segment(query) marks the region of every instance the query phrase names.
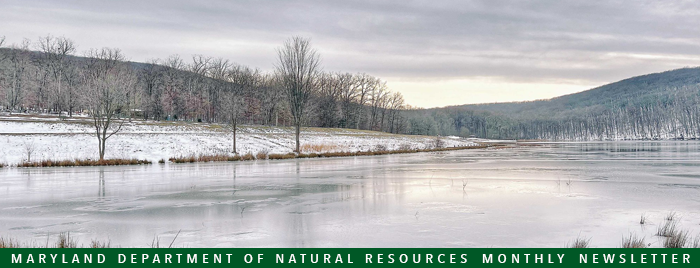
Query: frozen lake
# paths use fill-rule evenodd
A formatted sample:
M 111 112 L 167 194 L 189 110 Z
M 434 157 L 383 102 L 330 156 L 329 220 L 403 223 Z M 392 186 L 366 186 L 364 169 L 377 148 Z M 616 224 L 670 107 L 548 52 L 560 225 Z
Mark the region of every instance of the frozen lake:
M 68 232 L 84 245 L 94 239 L 111 242 L 114 247 L 148 247 L 156 236 L 166 247 L 180 230 L 175 247 L 563 247 L 579 236 L 591 239 L 591 247 L 619 247 L 622 236 L 631 232 L 644 237 L 652 247 L 661 246 L 661 239 L 653 235 L 667 213 L 674 210 L 680 217 L 680 226 L 694 235 L 700 233 L 700 142 L 601 142 L 597 143 L 558 143 L 498 150 L 476 150 L 367 157 L 221 163 L 152 165 L 148 166 L 20 169 L 0 169 L 0 236 L 43 244 L 49 234 L 53 242 L 58 232 Z M 639 225 L 641 214 L 647 215 L 650 223 Z

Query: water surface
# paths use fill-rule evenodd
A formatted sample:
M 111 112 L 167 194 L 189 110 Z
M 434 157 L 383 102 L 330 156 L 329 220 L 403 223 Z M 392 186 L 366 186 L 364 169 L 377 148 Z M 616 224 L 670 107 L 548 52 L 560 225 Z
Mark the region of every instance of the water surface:
M 619 247 L 622 236 L 631 233 L 643 236 L 652 247 L 660 247 L 661 239 L 653 235 L 667 213 L 674 210 L 680 217 L 680 227 L 700 234 L 700 142 L 598 142 L 594 143 L 553 143 L 498 150 L 491 149 L 365 157 L 285 160 L 230 163 L 173 164 L 147 166 L 15 169 L 0 169 L 0 236 L 27 241 L 44 241 L 66 231 L 85 245 L 95 238 L 123 247 L 149 247 L 155 239 L 167 246 L 179 232 L 173 246 L 184 247 L 562 247 L 579 236 L 589 238 L 593 247 Z M 647 215 L 650 223 L 639 225 L 641 214 Z

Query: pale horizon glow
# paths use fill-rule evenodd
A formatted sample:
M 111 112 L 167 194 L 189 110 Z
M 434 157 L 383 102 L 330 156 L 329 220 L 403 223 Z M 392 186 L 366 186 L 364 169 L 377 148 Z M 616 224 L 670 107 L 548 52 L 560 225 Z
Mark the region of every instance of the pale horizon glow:
M 407 103 L 418 108 L 430 108 L 468 104 L 529 101 L 548 99 L 560 96 L 584 91 L 596 87 L 592 85 L 569 84 L 559 83 L 538 83 L 498 81 L 491 78 L 470 79 L 439 81 L 413 82 L 387 82 L 390 88 L 402 92 Z

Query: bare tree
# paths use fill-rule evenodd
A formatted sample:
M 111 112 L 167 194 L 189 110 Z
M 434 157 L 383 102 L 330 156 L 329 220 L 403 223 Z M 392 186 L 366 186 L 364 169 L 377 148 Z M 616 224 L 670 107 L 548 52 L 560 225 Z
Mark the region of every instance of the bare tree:
M 72 97 L 72 91 L 66 93 L 63 87 L 63 82 L 65 79 L 67 70 L 70 66 L 69 58 L 76 50 L 74 42 L 68 38 L 62 37 L 54 37 L 48 34 L 46 37 L 42 37 L 38 40 L 37 47 L 42 52 L 43 62 L 45 65 L 46 71 L 48 71 L 55 87 L 52 96 L 53 106 L 54 110 L 60 114 L 63 110 L 66 97 Z M 73 115 L 70 111 L 68 115 Z
M 309 100 L 316 87 L 317 80 L 320 70 L 320 58 L 316 50 L 311 48 L 310 44 L 310 40 L 300 37 L 292 37 L 286 41 L 282 47 L 277 50 L 279 61 L 276 68 L 282 83 L 283 87 L 286 91 L 295 129 L 296 139 L 296 147 L 295 152 L 300 153 L 300 143 L 299 139 L 301 126 L 305 118 L 304 111 Z
M 120 131 L 125 121 L 124 117 L 119 116 L 129 110 L 129 94 L 135 87 L 136 81 L 136 77 L 132 70 L 124 61 L 125 59 L 120 50 L 116 49 L 103 48 L 102 50 L 94 50 L 87 53 L 90 58 L 86 71 L 84 83 L 85 87 L 84 103 L 91 115 L 96 136 L 99 142 L 99 154 L 100 160 L 104 160 L 106 145 L 106 140 Z
M 26 162 L 31 162 L 32 156 L 36 150 L 36 147 L 33 140 L 29 141 L 30 140 L 25 140 L 23 143 L 24 150 L 26 154 Z
M 237 131 L 237 127 L 239 119 L 245 110 L 245 103 L 242 97 L 237 95 L 233 92 L 226 92 L 222 94 L 223 96 L 223 102 L 222 100 L 223 107 L 228 123 L 232 130 L 232 152 L 237 154 L 236 137 Z
M 385 82 L 384 82 L 379 79 L 373 80 L 373 86 L 371 89 L 369 97 L 370 97 L 369 101 L 371 109 L 369 124 L 369 129 L 381 131 L 383 126 L 384 117 L 384 113 L 389 93 Z M 380 116 L 380 111 L 381 113 L 381 119 Z
M 367 103 L 369 93 L 372 91 L 373 83 L 375 79 L 368 75 L 364 73 L 356 76 L 355 81 L 357 88 L 357 93 L 356 100 L 359 105 L 357 105 L 357 111 L 355 115 L 356 119 L 355 120 L 356 125 L 355 129 L 361 129 L 361 121 L 363 120 L 365 107 Z
M 398 92 L 396 92 L 391 95 L 389 102 L 389 133 L 397 133 L 400 131 L 399 122 L 399 111 L 403 108 L 404 104 L 404 100 L 402 94 Z
M 273 74 L 261 75 L 258 87 L 257 93 L 261 103 L 261 108 L 263 119 L 263 124 L 277 126 L 279 117 L 280 103 L 283 101 L 284 95 L 279 85 L 279 80 Z
M 21 104 L 25 95 L 26 81 L 26 71 L 31 65 L 29 46 L 31 42 L 29 40 L 25 39 L 21 45 L 13 44 L 7 54 L 7 59 L 9 62 L 9 73 L 7 79 L 9 83 L 7 87 L 6 97 L 7 105 L 11 112 L 17 109 Z

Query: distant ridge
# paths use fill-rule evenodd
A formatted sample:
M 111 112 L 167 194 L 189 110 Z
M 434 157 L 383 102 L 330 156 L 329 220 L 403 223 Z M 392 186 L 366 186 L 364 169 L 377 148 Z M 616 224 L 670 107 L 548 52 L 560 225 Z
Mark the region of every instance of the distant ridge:
M 444 135 L 472 135 L 490 138 L 585 140 L 656 139 L 677 139 L 698 138 L 700 114 L 697 110 L 700 86 L 700 67 L 679 69 L 633 77 L 581 92 L 544 100 L 505 103 L 475 104 L 428 109 L 423 111 L 414 111 L 413 116 L 422 116 L 429 115 L 436 119 L 447 117 L 452 120 L 437 120 L 434 129 L 440 131 Z M 412 116 L 413 125 L 421 123 Z

